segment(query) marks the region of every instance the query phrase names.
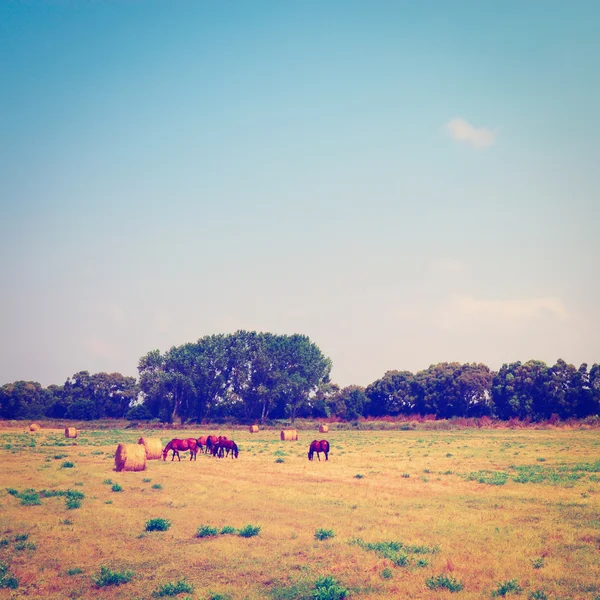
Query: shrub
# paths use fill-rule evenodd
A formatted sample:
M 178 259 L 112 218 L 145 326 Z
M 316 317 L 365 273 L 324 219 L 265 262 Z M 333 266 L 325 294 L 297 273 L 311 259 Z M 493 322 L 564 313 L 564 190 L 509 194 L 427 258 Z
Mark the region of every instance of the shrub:
M 162 485 L 157 483 L 152 485 L 152 489 L 161 490 L 162 490 Z
M 144 478 L 142 481 L 145 483 L 149 483 L 153 480 L 150 478 Z
M 364 477 L 364 475 L 362 474 L 357 474 L 353 477 L 359 479 L 365 478 Z
M 16 589 L 19 585 L 19 580 L 11 574 L 10 574 L 8 565 L 4 562 L 0 562 L 0 589 L 6 588 L 11 589 Z
M 348 595 L 348 590 L 337 583 L 331 575 L 326 577 L 319 577 L 315 582 L 315 589 L 313 592 L 313 600 L 343 600 Z
M 105 479 L 103 482 L 103 484 L 111 485 L 113 484 L 112 479 Z
M 133 577 L 134 573 L 131 571 L 114 571 L 105 566 L 101 566 L 100 574 L 96 577 L 91 578 L 98 587 L 103 587 L 113 585 L 117 586 L 129 582 Z
M 74 468 L 75 466 L 76 465 L 72 462 L 70 461 L 66 461 L 62 463 L 61 467 L 64 468 Z
M 523 590 L 519 585 L 517 580 L 513 579 L 498 584 L 496 589 L 491 592 L 491 597 L 505 596 L 508 594 L 520 594 Z
M 68 569 L 66 572 L 66 575 L 69 576 L 74 576 L 83 573 L 83 569 L 77 567 L 77 568 Z
M 408 473 L 403 473 L 402 476 L 402 478 L 410 478 L 410 474 Z
M 393 571 L 388 567 L 387 567 L 383 569 L 381 573 L 381 577 L 384 579 L 388 579 L 392 578 L 393 574 Z
M 444 574 L 441 574 L 436 577 L 433 577 L 426 579 L 426 584 L 428 588 L 432 590 L 443 589 L 447 589 L 452 593 L 460 591 L 463 589 L 463 584 L 452 577 Z
M 231 600 L 231 596 L 228 594 L 219 594 L 221 593 L 213 594 L 211 592 L 207 599 L 208 600 Z
M 67 509 L 71 510 L 76 509 L 81 507 L 81 500 L 75 497 L 67 497 L 65 502 L 66 506 Z
M 275 461 L 275 463 L 283 463 L 286 461 L 282 458 L 277 458 Z
M 41 505 L 40 494 L 34 491 L 28 492 L 23 492 L 18 496 L 21 500 L 21 505 L 29 506 L 36 505 Z
M 258 526 L 254 526 L 249 524 L 239 530 L 238 534 L 239 536 L 247 538 L 252 537 L 258 535 L 262 527 Z
M 27 534 L 17 534 L 15 537 L 15 541 L 19 542 L 20 541 L 24 541 L 28 539 L 29 535 Z
M 183 593 L 192 593 L 194 589 L 193 585 L 187 582 L 185 578 L 173 583 L 170 582 L 163 585 L 153 592 L 153 596 L 156 597 L 174 596 Z
M 539 569 L 544 567 L 544 558 L 542 557 L 537 557 L 539 558 L 532 559 L 531 562 L 534 569 Z
M 201 525 L 196 533 L 196 537 L 200 538 L 209 537 L 213 537 L 218 535 L 218 531 L 216 528 L 206 525 Z
M 335 532 L 333 530 L 329 529 L 317 529 L 315 532 L 315 538 L 318 540 L 323 540 L 332 538 L 335 536 Z
M 161 518 L 155 518 L 146 522 L 145 527 L 145 531 L 166 531 L 171 527 L 171 522 L 165 519 Z
M 113 484 L 111 489 L 112 489 L 113 492 L 122 492 L 123 490 L 122 486 L 120 484 L 116 483 L 114 484 Z
M 532 592 L 528 595 L 529 600 L 548 600 L 548 598 L 546 594 L 541 590 L 537 590 L 533 592 Z
M 36 546 L 34 543 L 28 542 L 19 542 L 15 544 L 14 548 L 16 551 L 29 550 L 36 550 Z
M 220 534 L 224 535 L 229 534 L 235 534 L 238 532 L 237 531 L 234 527 L 230 526 L 225 526 L 221 529 Z
M 13 488 L 6 488 L 8 493 L 13 496 L 18 497 L 19 493 L 18 490 L 17 490 Z

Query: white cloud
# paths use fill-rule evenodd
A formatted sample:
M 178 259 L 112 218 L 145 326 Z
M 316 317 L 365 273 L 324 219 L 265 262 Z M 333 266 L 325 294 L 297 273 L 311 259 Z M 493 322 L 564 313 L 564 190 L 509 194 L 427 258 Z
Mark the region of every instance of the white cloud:
M 483 127 L 479 128 L 475 127 L 465 120 L 459 117 L 455 117 L 445 124 L 445 129 L 450 136 L 457 141 L 469 144 L 473 147 L 479 149 L 485 148 L 493 145 L 497 136 L 497 132 Z
M 477 330 L 484 329 L 490 326 L 503 328 L 529 321 L 542 319 L 555 321 L 568 319 L 570 315 L 560 298 L 550 297 L 498 300 L 478 299 L 470 295 L 464 294 L 456 294 L 448 297 L 438 310 L 435 318 L 437 325 L 446 330 Z

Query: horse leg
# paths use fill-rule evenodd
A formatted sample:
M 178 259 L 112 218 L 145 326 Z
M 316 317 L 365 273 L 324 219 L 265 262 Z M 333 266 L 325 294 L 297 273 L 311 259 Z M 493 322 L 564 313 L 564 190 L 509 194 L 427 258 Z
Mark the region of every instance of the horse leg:
M 328 452 L 325 452 L 325 460 L 328 460 Z
M 320 463 L 320 453 L 321 452 L 317 451 L 317 456 Z

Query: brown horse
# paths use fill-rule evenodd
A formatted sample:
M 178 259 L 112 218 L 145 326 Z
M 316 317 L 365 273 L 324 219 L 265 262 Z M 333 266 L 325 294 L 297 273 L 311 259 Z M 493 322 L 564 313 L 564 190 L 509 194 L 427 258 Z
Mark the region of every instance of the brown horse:
M 197 439 L 198 450 L 202 453 L 203 453 L 208 451 L 207 442 L 208 438 L 206 436 L 202 436 Z
M 206 439 L 206 445 L 205 443 L 206 448 L 206 452 L 212 452 L 214 445 L 218 442 L 218 438 L 217 437 L 213 435 L 209 435 Z
M 217 453 L 212 453 L 220 458 L 229 456 L 230 451 L 233 458 L 238 458 L 239 450 L 237 444 L 232 440 L 224 438 L 219 441 L 217 447 Z
M 185 439 L 172 439 L 167 445 L 163 451 L 163 461 L 165 461 L 170 449 L 173 453 L 172 460 L 173 461 L 176 454 L 180 462 L 180 458 L 179 451 L 190 451 L 190 461 L 196 459 L 197 451 L 198 449 L 197 440 L 193 438 L 189 438 Z
M 320 441 L 314 440 L 310 445 L 308 455 L 308 459 L 313 461 L 314 454 L 316 451 L 319 462 L 320 460 L 320 452 L 323 452 L 325 455 L 325 460 L 328 460 L 328 455 L 330 448 L 330 443 L 326 440 L 322 440 Z

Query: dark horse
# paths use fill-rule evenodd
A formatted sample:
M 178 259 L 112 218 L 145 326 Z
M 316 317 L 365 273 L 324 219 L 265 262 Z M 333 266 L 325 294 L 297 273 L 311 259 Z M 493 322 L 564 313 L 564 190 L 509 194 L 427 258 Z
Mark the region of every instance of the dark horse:
M 189 438 L 187 439 L 172 439 L 167 445 L 163 451 L 163 461 L 165 461 L 170 449 L 173 453 L 172 460 L 173 461 L 176 454 L 180 462 L 180 458 L 179 451 L 190 451 L 190 461 L 195 460 L 198 449 L 197 442 L 194 438 Z
M 319 462 L 320 460 L 320 452 L 323 452 L 325 455 L 325 460 L 328 460 L 328 455 L 330 448 L 330 443 L 326 440 L 322 440 L 320 441 L 314 440 L 310 445 L 308 455 L 308 459 L 313 461 L 314 454 L 316 451 Z
M 214 445 L 218 442 L 218 438 L 217 437 L 213 435 L 209 435 L 206 439 L 205 445 L 207 454 L 209 452 L 212 453 Z
M 213 451 L 213 456 L 217 456 L 220 458 L 228 456 L 231 451 L 232 458 L 238 458 L 239 450 L 237 444 L 233 440 L 225 439 L 220 440 L 214 448 Z

